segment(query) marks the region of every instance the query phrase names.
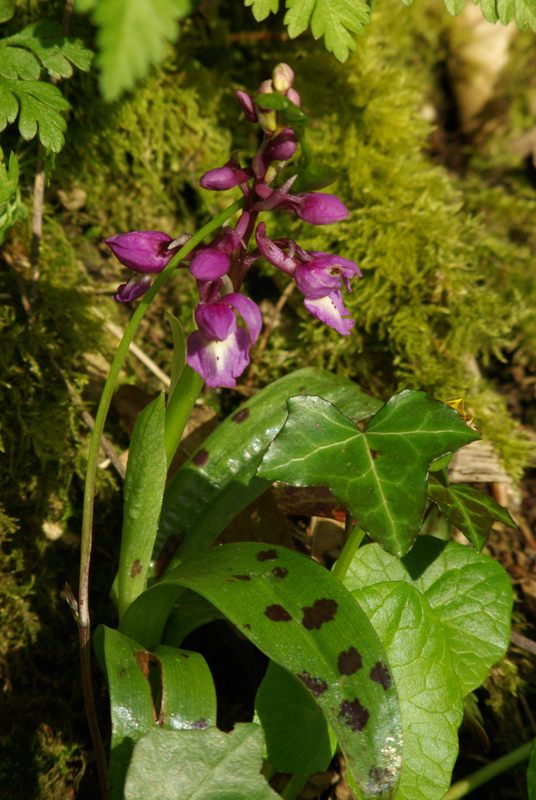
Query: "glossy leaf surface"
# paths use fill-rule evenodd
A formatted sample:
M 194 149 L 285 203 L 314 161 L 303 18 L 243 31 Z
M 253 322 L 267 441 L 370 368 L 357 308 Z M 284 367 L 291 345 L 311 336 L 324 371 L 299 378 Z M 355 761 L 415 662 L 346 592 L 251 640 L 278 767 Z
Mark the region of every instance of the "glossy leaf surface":
M 366 613 L 384 644 L 399 696 L 401 710 L 403 750 L 401 780 L 395 800 L 441 800 L 450 785 L 451 775 L 458 750 L 458 729 L 464 713 L 460 685 L 453 670 L 451 658 L 443 627 L 425 598 L 410 584 L 400 581 L 380 583 L 353 593 Z
M 326 770 L 331 760 L 333 752 L 326 719 L 301 680 L 271 661 L 259 688 L 255 703 L 256 710 L 263 728 L 266 743 L 267 759 L 277 772 L 307 775 Z
M 384 649 L 363 611 L 339 581 L 312 560 L 281 547 L 273 548 L 254 543 L 227 545 L 201 553 L 168 574 L 165 580 L 149 589 L 131 605 L 121 623 L 123 630 L 135 632 L 136 638 L 146 644 L 159 640 L 167 617 L 179 592 L 185 587 L 197 592 L 207 599 L 268 657 L 301 679 L 315 699 L 335 733 L 365 798 L 388 796 L 387 786 L 396 787 L 400 762 L 400 722 L 397 695 L 393 685 L 386 686 L 370 677 L 371 670 L 379 663 L 388 672 Z
M 275 800 L 278 796 L 270 787 L 261 774 L 263 747 L 262 731 L 259 726 L 250 723 L 236 725 L 232 733 L 224 733 L 216 729 L 193 731 L 168 731 L 155 729 L 139 741 L 135 748 L 125 787 L 125 800 L 215 800 Z
M 409 549 L 420 528 L 427 500 L 427 477 L 430 462 L 478 438 L 477 434 L 465 424 L 453 409 L 421 392 L 406 390 L 392 397 L 372 418 L 363 432 L 334 405 L 319 397 L 293 397 L 288 401 L 289 415 L 283 428 L 268 450 L 259 469 L 259 476 L 284 481 L 296 486 L 327 484 L 338 499 L 345 505 L 363 528 L 390 553 L 402 557 Z
M 164 443 L 165 417 L 164 395 L 160 394 L 140 414 L 136 422 L 129 450 L 129 455 L 124 487 L 124 513 L 118 576 L 118 601 L 120 616 L 130 604 L 146 587 L 147 576 L 159 519 L 167 472 L 167 461 Z
M 182 542 L 172 565 L 179 560 L 207 547 L 238 513 L 269 487 L 270 482 L 256 475 L 257 469 L 268 446 L 284 424 L 287 414 L 286 401 L 290 396 L 301 393 L 317 394 L 338 405 L 347 416 L 359 420 L 369 417 L 379 408 L 380 402 L 366 394 L 353 382 L 320 370 L 304 368 L 271 384 L 245 403 L 221 424 L 205 441 L 202 447 L 187 461 L 170 482 L 165 492 L 156 547 L 157 553 L 168 539 L 176 539 Z
M 427 536 L 420 537 L 411 552 L 402 560 L 396 559 L 374 544 L 363 547 L 358 550 L 345 579 L 345 584 L 351 591 L 387 581 L 407 581 L 423 594 L 443 626 L 452 659 L 453 668 L 458 678 L 464 695 L 481 685 L 493 664 L 503 656 L 509 644 L 512 601 L 512 590 L 508 576 L 502 566 L 489 557 L 475 552 L 472 548 L 452 542 L 446 542 Z
M 161 687 L 160 696 L 159 723 L 162 727 L 174 730 L 193 729 L 202 729 L 216 725 L 216 693 L 211 673 L 203 656 L 195 652 L 159 645 L 154 651 L 161 673 L 160 681 Z
M 515 527 L 515 523 L 506 509 L 500 506 L 487 494 L 471 486 L 463 484 L 451 484 L 445 487 L 438 480 L 430 480 L 428 492 L 430 498 L 439 508 L 450 524 L 462 532 L 476 549 L 480 551 L 488 538 L 493 522 L 499 521 L 508 526 Z

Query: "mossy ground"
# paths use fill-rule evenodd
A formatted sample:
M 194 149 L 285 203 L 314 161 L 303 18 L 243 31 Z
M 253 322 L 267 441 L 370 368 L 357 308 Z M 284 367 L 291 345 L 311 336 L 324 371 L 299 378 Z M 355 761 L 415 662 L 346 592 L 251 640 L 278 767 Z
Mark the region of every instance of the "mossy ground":
M 338 252 L 359 262 L 364 275 L 347 302 L 357 322 L 354 334 L 345 340 L 307 316 L 296 296 L 292 294 L 247 380 L 251 390 L 300 365 L 320 365 L 348 374 L 380 397 L 406 386 L 426 389 L 441 399 L 462 396 L 516 479 L 527 462 L 527 444 L 497 385 L 502 363 L 518 363 L 534 374 L 535 288 L 530 272 L 534 257 L 535 174 L 529 158 L 517 156 L 508 143 L 529 129 L 535 94 L 533 35 L 523 33 L 514 40 L 511 59 L 471 141 L 465 140 L 455 167 L 436 144 L 435 132 L 452 126 L 452 96 L 445 91 L 451 19 L 430 3 L 410 10 L 392 1 L 374 11 L 372 26 L 347 64 L 339 65 L 309 38 L 282 43 L 280 18 L 266 25 L 261 47 L 249 11 L 236 4 L 230 10 L 214 0 L 189 22 L 164 65 L 131 95 L 108 107 L 99 98 L 94 75 L 74 79 L 65 89 L 73 107 L 66 144 L 47 189 L 38 293 L 29 319 L 19 289 L 29 286 L 30 219 L 16 226 L 4 250 L 10 267 L 0 277 L 2 345 L 0 384 L 2 388 L 2 482 L 0 619 L 3 632 L 0 667 L 3 678 L 0 779 L 6 798 L 57 798 L 92 795 L 93 776 L 79 686 L 75 625 L 63 595 L 65 581 L 76 587 L 81 494 L 88 435 L 63 377 L 93 413 L 101 377 L 87 368 L 86 353 L 102 353 L 108 360 L 114 344 L 94 308 L 123 325 L 129 310 L 119 309 L 108 298 L 121 276 L 101 239 L 124 229 L 159 228 L 175 233 L 193 230 L 229 199 L 199 190 L 196 179 L 204 170 L 224 162 L 232 146 L 252 153 L 257 140 L 249 127 L 238 123 L 231 88 L 256 86 L 280 59 L 295 65 L 316 153 L 341 173 L 336 188 L 353 212 L 345 223 L 311 232 L 280 216 L 268 222 L 271 235 L 293 232 L 307 248 Z M 109 619 L 108 591 L 114 573 L 120 514 L 118 482 L 104 469 L 99 474 L 93 597 L 95 620 Z M 171 336 L 161 318 L 167 307 L 190 327 L 195 292 L 186 274 L 179 272 L 144 324 L 140 342 L 160 366 L 169 369 Z M 273 308 L 283 285 L 265 269 L 249 280 L 251 296 Z M 62 4 L 32 2 L 19 2 L 21 22 L 60 11 Z M 30 145 L 22 153 L 24 199 L 30 207 L 36 152 Z M 489 685 L 494 706 L 513 697 L 510 667 Z M 237 402 L 237 395 L 224 392 L 215 398 L 225 409 Z M 123 435 L 112 419 L 111 434 L 122 444 Z M 496 721 L 490 723 L 508 745 L 508 735 Z M 436 123 L 427 122 L 430 103 L 437 109 Z M 515 667 L 525 677 L 526 667 L 518 660 Z M 135 379 L 131 368 L 123 379 Z

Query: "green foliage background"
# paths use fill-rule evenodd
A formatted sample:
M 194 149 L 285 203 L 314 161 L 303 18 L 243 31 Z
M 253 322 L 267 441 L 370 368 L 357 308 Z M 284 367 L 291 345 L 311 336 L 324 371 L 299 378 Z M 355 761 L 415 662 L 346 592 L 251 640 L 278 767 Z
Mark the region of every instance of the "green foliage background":
M 76 631 L 60 593 L 66 580 L 75 586 L 81 483 L 87 435 L 55 363 L 93 411 L 101 378 L 87 367 L 86 354 L 103 353 L 108 359 L 113 345 L 95 308 L 122 324 L 128 313 L 107 298 L 122 277 L 101 239 L 125 229 L 158 228 L 174 233 L 193 230 L 229 199 L 198 188 L 197 180 L 202 171 L 225 162 L 232 146 L 252 154 L 257 143 L 252 127 L 238 119 L 232 88 L 254 89 L 279 60 L 294 66 L 316 153 L 341 173 L 335 188 L 352 212 L 345 223 L 313 231 L 285 216 L 268 220 L 269 234 L 295 235 L 304 247 L 336 252 L 359 261 L 364 275 L 347 302 L 357 322 L 355 332 L 345 340 L 306 314 L 296 294 L 292 294 L 265 348 L 251 366 L 250 385 L 261 386 L 298 366 L 322 365 L 355 378 L 367 390 L 384 398 L 402 386 L 424 389 L 441 399 L 463 396 L 485 434 L 496 443 L 507 469 L 517 478 L 527 461 L 528 446 L 491 377 L 504 357 L 534 371 L 536 291 L 530 273 L 536 243 L 534 169 L 511 149 L 509 141 L 531 129 L 536 88 L 533 33 L 517 34 L 511 56 L 478 133 L 471 142 L 458 142 L 463 167 L 452 170 L 446 149 L 436 146 L 423 110 L 432 102 L 439 110 L 439 127 L 449 127 L 448 110 L 443 107 L 454 21 L 431 0 L 408 10 L 393 0 L 374 8 L 371 25 L 344 66 L 338 63 L 307 35 L 291 42 L 282 40 L 282 15 L 269 17 L 260 28 L 243 4 L 207 0 L 201 12 L 182 21 L 177 45 L 167 44 L 165 61 L 131 92 L 110 105 L 100 98 L 96 73 L 77 75 L 61 88 L 72 106 L 65 143 L 47 189 L 36 316 L 31 329 L 20 301 L 20 283 L 28 280 L 31 239 L 28 217 L 17 224 L 3 245 L 10 267 L 0 273 L 2 351 L 0 361 L 2 407 L 0 467 L 2 568 L 9 576 L 0 588 L 1 622 L 8 634 L 0 651 L 3 683 L 0 742 L 4 749 L 0 780 L 15 797 L 65 798 L 85 772 L 87 736 L 76 687 L 64 703 L 54 702 L 64 686 L 77 687 L 76 652 L 64 648 Z M 107 593 L 114 568 L 119 501 L 114 480 L 102 470 L 97 524 L 99 533 L 95 572 L 95 614 L 106 622 Z M 160 321 L 165 306 L 190 328 L 194 289 L 188 276 L 180 273 L 148 320 L 142 345 L 162 367 L 169 369 L 170 335 Z M 22 143 L 13 129 L 1 139 L 5 155 L 12 146 L 19 152 L 22 201 L 30 210 L 37 153 L 35 142 Z M 5 28 L 7 33 L 43 16 L 60 21 L 64 3 L 18 0 L 16 17 Z M 250 278 L 248 289 L 269 310 L 286 284 L 265 268 Z M 87 17 L 73 17 L 73 31 L 92 47 L 96 35 Z M 49 540 L 43 524 L 58 524 L 64 533 L 59 541 Z M 220 401 L 228 406 L 235 399 L 224 392 Z

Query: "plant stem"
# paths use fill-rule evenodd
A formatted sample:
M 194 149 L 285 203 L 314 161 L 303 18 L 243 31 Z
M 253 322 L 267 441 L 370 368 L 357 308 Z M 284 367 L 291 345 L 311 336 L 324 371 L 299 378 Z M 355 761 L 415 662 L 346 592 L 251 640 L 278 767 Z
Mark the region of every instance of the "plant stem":
M 81 673 L 81 678 L 85 707 L 97 763 L 101 794 L 104 799 L 107 793 L 106 758 L 97 719 L 91 679 L 89 590 L 89 580 L 92 540 L 94 501 L 100 442 L 109 408 L 122 366 L 128 354 L 130 344 L 152 300 L 185 256 L 189 253 L 208 235 L 219 228 L 224 222 L 241 208 L 243 200 L 238 200 L 225 209 L 204 226 L 175 254 L 166 267 L 157 277 L 150 289 L 143 297 L 134 312 L 114 356 L 101 396 L 93 430 L 90 438 L 84 494 L 81 539 L 78 615 Z
M 354 557 L 356 551 L 359 547 L 366 533 L 359 525 L 355 525 L 351 530 L 339 558 L 334 565 L 332 569 L 332 573 L 338 580 L 342 582 Z M 351 517 L 347 511 L 346 520 L 346 531 L 351 527 Z
M 468 777 L 463 779 L 452 785 L 448 792 L 444 796 L 443 800 L 458 800 L 464 797 L 480 786 L 491 780 L 516 765 L 529 758 L 530 752 L 535 740 L 531 740 L 513 751 L 480 769 Z
M 168 401 L 165 420 L 165 447 L 168 467 L 180 442 L 182 434 L 187 423 L 196 400 L 203 385 L 203 380 L 200 375 L 193 370 L 186 364 L 178 382 Z

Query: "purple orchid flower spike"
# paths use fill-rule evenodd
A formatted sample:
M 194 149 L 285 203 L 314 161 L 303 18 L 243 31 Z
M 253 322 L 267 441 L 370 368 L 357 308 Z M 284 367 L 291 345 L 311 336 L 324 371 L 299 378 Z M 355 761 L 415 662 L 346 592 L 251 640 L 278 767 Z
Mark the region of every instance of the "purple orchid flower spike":
M 221 167 L 207 171 L 199 180 L 201 187 L 209 190 L 220 191 L 224 191 L 249 181 L 252 176 L 251 171 L 242 169 L 240 165 L 235 159 L 231 158 L 226 164 Z
M 150 230 L 146 231 L 133 231 L 116 235 L 105 240 L 105 242 L 121 263 L 133 271 L 143 273 L 159 273 L 167 264 L 175 253 L 169 249 L 169 245 L 173 241 L 171 236 L 160 231 Z
M 207 385 L 211 387 L 235 387 L 237 378 L 243 373 L 249 363 L 249 350 L 258 338 L 262 325 L 262 315 L 257 305 L 250 298 L 238 293 L 231 293 L 214 302 L 199 303 L 194 314 L 199 329 L 188 337 L 187 350 L 187 364 L 204 378 Z M 245 329 L 238 326 L 236 311 L 245 323 Z
M 269 262 L 282 271 L 292 276 L 304 297 L 304 305 L 310 313 L 342 335 L 348 335 L 355 324 L 344 305 L 341 292 L 341 284 L 345 285 L 346 289 L 350 291 L 350 278 L 361 275 L 359 268 L 353 261 L 336 255 L 311 251 L 305 251 L 293 242 L 288 240 L 281 242 L 272 241 L 266 234 L 266 224 L 260 223 L 256 232 L 256 239 L 259 251 Z

